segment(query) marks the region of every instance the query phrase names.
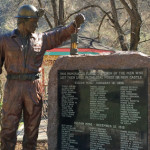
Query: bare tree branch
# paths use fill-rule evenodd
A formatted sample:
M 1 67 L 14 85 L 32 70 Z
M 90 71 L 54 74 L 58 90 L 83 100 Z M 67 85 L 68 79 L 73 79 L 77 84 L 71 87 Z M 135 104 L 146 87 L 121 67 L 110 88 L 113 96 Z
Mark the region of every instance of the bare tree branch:
M 107 23 L 113 28 L 115 28 L 114 23 L 115 22 L 110 22 L 109 18 L 108 20 L 107 18 Z M 111 23 L 112 23 L 112 24 L 111 25 Z
M 141 17 L 138 11 L 137 6 L 138 5 L 137 0 L 129 0 L 132 7 L 132 9 L 130 9 L 128 5 L 125 1 L 126 0 L 120 0 L 124 6 L 128 13 L 130 17 L 131 21 L 131 30 L 130 45 L 130 50 L 135 51 L 137 51 L 138 44 L 140 40 L 140 30 L 142 22 Z
M 58 20 L 57 9 L 57 5 L 55 0 L 51 0 L 51 2 L 53 10 L 54 17 L 55 27 L 58 26 Z
M 129 20 L 129 18 L 125 20 L 125 22 L 120 26 L 123 27 Z
M 108 18 L 112 21 L 113 21 L 110 15 L 104 10 L 99 6 L 97 5 L 88 5 L 90 6 L 86 6 L 78 10 L 71 14 L 67 17 L 66 18 L 64 21 L 65 22 L 72 16 L 80 12 L 89 8 L 94 8 L 92 7 L 98 8 L 105 14 L 106 14 Z
M 42 8 L 42 5 L 41 0 L 38 0 L 38 2 L 41 8 Z
M 100 30 L 104 20 L 105 19 L 107 15 L 105 13 L 101 20 L 98 28 L 98 37 L 97 35 L 96 39 L 100 39 Z M 114 29 L 116 27 L 110 24 L 110 27 L 111 25 Z M 108 12 L 106 13 L 109 14 L 112 12 L 110 11 Z M 119 9 L 115 9 L 118 10 L 123 9 L 121 8 L 117 8 Z M 110 21 L 114 24 L 114 20 Z M 123 24 L 124 25 L 128 20 Z
M 13 11 L 15 11 L 18 6 L 22 3 L 24 2 L 24 0 L 20 0 L 13 8 L 14 8 Z
M 110 0 L 112 11 L 113 20 L 116 21 L 113 23 L 118 23 L 118 18 L 115 4 L 114 0 Z
M 53 27 L 46 14 L 44 14 L 44 17 L 48 24 L 50 28 L 54 28 Z M 38 0 L 40 7 L 43 8 L 41 1 L 42 0 Z
M 104 20 L 107 15 L 105 14 L 102 18 L 99 25 L 98 30 L 98 37 L 96 38 L 100 39 L 100 30 Z
M 47 22 L 50 28 L 54 28 L 53 27 L 46 14 L 44 14 L 45 19 Z
M 150 39 L 146 39 L 148 40 L 140 41 L 139 44 L 149 41 L 150 41 Z
M 115 47 L 119 49 L 120 47 L 120 45 L 118 37 L 113 41 L 115 42 L 112 42 L 111 47 Z
M 105 14 L 102 18 L 99 25 L 98 30 L 98 37 L 97 35 L 96 39 L 100 39 L 100 30 L 104 20 L 105 19 L 107 15 Z M 129 20 L 127 19 L 122 26 L 124 26 L 124 24 Z M 113 21 L 111 21 L 114 25 L 115 20 L 114 22 L 114 18 Z M 119 8 L 117 9 L 116 10 L 116 11 L 121 9 L 123 8 Z M 112 12 L 110 11 L 108 12 L 106 13 L 109 14 Z M 114 26 L 110 25 L 114 28 L 116 27 Z M 119 40 L 119 38 L 116 39 Z M 117 16 L 117 15 L 116 14 L 116 16 Z
M 130 15 L 131 16 L 132 15 L 132 11 L 128 5 L 125 0 L 120 0 L 121 2 L 124 6 L 126 10 Z
M 136 8 L 138 4 L 137 1 L 138 0 L 129 0 L 132 6 L 132 9 Z

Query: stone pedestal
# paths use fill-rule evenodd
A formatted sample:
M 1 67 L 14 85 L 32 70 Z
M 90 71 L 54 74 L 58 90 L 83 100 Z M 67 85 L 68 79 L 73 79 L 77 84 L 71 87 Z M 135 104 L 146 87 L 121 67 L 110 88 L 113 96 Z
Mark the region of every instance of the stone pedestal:
M 83 144 L 87 144 L 87 150 L 90 149 L 93 143 L 93 147 L 97 147 L 106 146 L 114 148 L 114 147 L 119 150 L 122 144 L 126 144 L 130 147 L 134 147 L 129 144 L 136 144 L 132 142 L 137 140 L 135 139 L 139 137 L 139 144 L 142 150 L 147 150 L 150 145 L 149 141 L 150 127 L 150 120 L 149 116 L 150 112 L 149 103 L 150 97 L 149 92 L 150 94 L 150 73 L 149 75 L 150 67 L 150 59 L 148 56 L 141 53 L 129 52 L 118 52 L 113 54 L 107 55 L 104 54 L 95 56 L 87 55 L 63 56 L 57 59 L 49 74 L 49 86 L 48 91 L 49 95 L 48 100 L 48 142 L 49 150 L 60 150 L 62 143 L 62 139 L 64 135 L 61 134 L 67 125 L 66 121 L 70 120 L 73 127 L 80 127 L 80 128 L 84 127 L 84 131 L 87 130 L 87 134 L 83 132 L 84 136 L 87 137 L 87 142 Z M 73 113 L 69 116 L 65 115 L 63 111 L 62 100 L 61 96 L 64 94 L 63 90 L 67 90 L 68 85 L 71 86 L 77 85 L 78 90 L 72 92 L 72 88 L 69 92 L 76 93 L 74 98 L 72 102 L 77 106 L 77 109 L 73 109 L 73 111 L 78 111 L 79 106 L 80 101 L 85 98 L 78 98 L 78 95 L 86 95 L 81 93 L 80 94 L 80 89 L 83 93 L 85 91 L 81 88 L 88 86 L 88 90 L 86 91 L 89 105 L 88 104 L 89 111 L 87 111 L 88 117 L 80 112 L 84 116 L 82 122 L 78 115 L 74 117 Z M 107 138 L 106 142 L 106 138 L 103 144 L 95 144 L 101 142 L 96 140 L 101 136 L 101 132 Z M 112 119 L 112 116 L 108 121 L 107 119 L 110 112 L 115 114 L 115 109 L 118 115 Z M 114 110 L 110 111 L 109 102 L 112 100 L 112 102 L 116 101 L 115 105 L 113 102 L 113 109 Z M 113 93 L 113 88 L 120 89 L 114 92 L 118 93 L 118 97 L 114 98 Z M 99 100 L 102 101 L 103 108 L 98 109 L 99 103 L 95 102 Z M 74 137 L 77 133 L 74 128 L 69 132 L 74 132 L 70 135 Z M 78 144 L 77 140 L 72 140 L 72 146 Z M 104 91 L 100 93 L 100 95 L 98 92 L 94 95 L 93 93 L 98 90 L 99 87 L 99 91 Z M 125 141 L 126 138 L 131 139 L 131 141 Z M 127 131 L 129 126 L 131 126 L 131 130 Z M 67 100 L 72 99 L 68 95 Z M 113 137 L 116 133 L 119 137 Z M 95 106 L 96 113 L 92 113 L 94 110 Z M 62 91 L 62 84 L 65 87 Z M 88 96 L 88 91 L 90 88 L 90 93 Z M 134 125 L 136 129 L 132 131 Z M 136 132 L 141 135 L 136 136 Z M 115 138 L 120 140 L 115 142 Z M 111 143 L 117 143 L 115 145 L 111 145 Z M 138 143 L 134 149 L 138 148 Z M 144 127 L 141 125 L 143 120 Z M 96 94 L 98 94 L 98 98 L 96 99 Z M 92 102 L 89 98 L 94 99 Z M 111 123 L 111 119 L 115 121 Z M 80 133 L 78 137 L 82 137 Z M 140 89 L 141 89 L 143 94 L 141 94 Z M 79 101 L 75 102 L 76 98 Z M 141 109 L 144 107 L 145 111 Z M 74 120 L 69 119 L 73 117 Z M 145 117 L 142 116 L 146 113 Z M 139 108 L 141 104 L 142 108 Z M 97 112 L 100 115 L 96 115 Z M 129 119 L 125 119 L 126 116 Z M 93 122 L 90 120 L 94 120 Z M 142 132 L 140 133 L 140 129 Z M 97 135 L 93 135 L 97 133 Z

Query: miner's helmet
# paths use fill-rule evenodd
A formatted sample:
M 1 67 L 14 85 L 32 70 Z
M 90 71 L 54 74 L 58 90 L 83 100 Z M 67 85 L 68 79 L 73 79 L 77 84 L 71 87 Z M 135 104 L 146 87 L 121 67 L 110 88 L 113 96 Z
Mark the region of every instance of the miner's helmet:
M 42 17 L 43 13 L 44 15 L 44 10 L 42 9 L 37 10 L 37 8 L 32 5 L 24 5 L 21 7 L 20 8 L 18 12 L 18 15 L 14 18 L 37 18 L 37 19 L 41 17 Z

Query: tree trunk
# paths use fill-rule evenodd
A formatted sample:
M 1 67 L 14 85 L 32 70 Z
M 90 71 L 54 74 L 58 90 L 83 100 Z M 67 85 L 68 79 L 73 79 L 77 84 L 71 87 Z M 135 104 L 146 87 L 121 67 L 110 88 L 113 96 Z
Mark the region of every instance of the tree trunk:
M 137 51 L 139 42 L 140 40 L 140 30 L 142 22 L 141 17 L 138 11 L 138 5 L 137 0 L 129 0 L 132 8 L 131 9 L 125 0 L 120 0 L 121 2 L 124 6 L 130 17 L 131 21 L 131 29 L 130 44 L 130 51 Z
M 56 0 L 51 0 L 52 7 L 53 9 L 54 19 L 55 27 L 59 26 L 58 25 L 58 20 L 57 7 Z
M 112 17 L 114 22 L 113 23 L 118 35 L 118 37 L 120 44 L 121 48 L 123 51 L 127 51 L 128 50 L 127 43 L 125 41 L 124 33 L 118 21 L 117 11 L 116 8 L 115 1 L 114 0 L 110 0 L 112 11 Z
M 138 49 L 138 44 L 140 40 L 140 35 L 141 21 L 140 20 L 132 19 L 131 22 L 131 35 L 130 46 L 130 50 L 133 51 L 137 51 L 138 50 L 137 47 Z
M 59 0 L 59 25 L 64 25 L 64 0 Z
M 142 22 L 141 17 L 139 13 L 137 7 L 138 9 L 138 4 L 136 0 L 132 0 L 132 1 L 130 0 L 132 5 L 132 8 L 133 12 L 131 18 L 131 35 L 130 46 L 130 50 L 132 51 L 136 51 L 138 50 L 138 46 L 140 39 L 140 30 Z
M 48 24 L 50 28 L 54 28 L 53 27 L 46 14 L 44 14 L 44 17 Z M 42 0 L 38 0 L 40 7 L 43 8 L 41 1 Z
M 50 28 L 54 28 L 53 27 L 46 14 L 44 14 L 44 17 L 48 24 Z M 43 8 L 41 0 L 38 0 L 40 7 Z

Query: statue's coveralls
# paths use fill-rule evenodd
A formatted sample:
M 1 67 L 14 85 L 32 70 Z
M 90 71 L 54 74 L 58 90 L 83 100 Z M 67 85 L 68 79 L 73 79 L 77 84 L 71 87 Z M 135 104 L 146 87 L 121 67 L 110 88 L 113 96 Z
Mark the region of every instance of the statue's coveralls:
M 73 23 L 68 26 L 52 32 L 37 34 L 31 34 L 29 41 L 28 50 L 24 52 L 22 40 L 21 40 L 17 29 L 16 29 L 10 33 L 0 36 L 0 75 L 2 72 L 2 65 L 4 64 L 8 77 L 10 76 L 7 80 L 5 85 L 2 111 L 2 119 L 1 142 L 1 150 L 14 150 L 16 142 L 16 133 L 21 115 L 23 111 L 24 125 L 26 126 L 24 127 L 23 148 L 25 150 L 32 150 L 36 149 L 36 145 L 37 141 L 39 124 L 40 124 L 42 105 L 41 84 L 39 79 L 33 78 L 35 74 L 39 73 L 45 51 L 56 47 L 66 40 L 70 38 L 71 34 L 75 32 L 75 28 Z M 27 77 L 30 75 L 31 79 Z

